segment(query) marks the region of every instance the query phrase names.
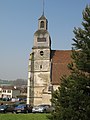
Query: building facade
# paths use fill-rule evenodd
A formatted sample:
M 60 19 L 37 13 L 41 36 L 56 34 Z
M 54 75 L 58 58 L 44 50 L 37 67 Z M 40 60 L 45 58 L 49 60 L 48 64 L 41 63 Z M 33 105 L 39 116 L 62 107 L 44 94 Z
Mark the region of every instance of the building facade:
M 17 98 L 18 95 L 20 95 L 20 90 L 13 86 L 0 86 L 0 98 L 11 98 L 9 99 L 13 98 Z
M 65 74 L 67 75 L 71 73 L 70 72 L 67 67 L 67 65 L 71 60 L 71 56 L 70 58 L 71 52 L 71 50 L 65 50 L 67 51 L 59 50 L 52 50 L 51 47 L 51 38 L 48 31 L 48 22 L 45 16 L 43 14 L 38 20 L 38 29 L 34 34 L 34 44 L 32 48 L 32 52 L 30 54 L 29 61 L 28 72 L 28 76 L 27 93 L 27 104 L 37 105 L 40 104 L 51 104 L 51 102 L 50 100 L 52 96 L 52 91 L 56 89 L 59 85 L 60 81 L 60 77 Z

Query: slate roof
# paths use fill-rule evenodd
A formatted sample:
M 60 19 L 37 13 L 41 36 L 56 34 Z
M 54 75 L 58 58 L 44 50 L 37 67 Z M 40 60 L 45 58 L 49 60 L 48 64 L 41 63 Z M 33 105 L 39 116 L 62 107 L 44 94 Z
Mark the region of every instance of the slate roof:
M 38 36 L 42 34 L 44 34 L 42 35 L 49 34 L 47 30 L 38 30 L 33 34 Z
M 43 15 L 38 19 L 41 20 L 47 20 L 45 16 Z
M 15 86 L 0 86 L 0 88 L 7 90 L 18 90 L 20 89 L 13 87 Z
M 52 50 L 51 52 L 52 66 L 52 70 L 51 68 L 52 72 L 51 70 L 52 78 L 52 83 L 53 85 L 57 85 L 60 84 L 60 78 L 64 75 L 69 75 L 70 73 L 70 71 L 67 66 L 69 62 L 70 64 L 71 60 L 71 50 Z

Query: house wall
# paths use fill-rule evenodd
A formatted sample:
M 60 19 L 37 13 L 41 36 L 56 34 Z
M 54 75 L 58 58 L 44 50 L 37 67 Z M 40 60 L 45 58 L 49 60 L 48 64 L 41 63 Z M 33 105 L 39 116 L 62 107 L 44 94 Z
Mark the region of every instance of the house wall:
M 8 98 L 6 97 L 11 98 L 12 98 L 12 90 L 6 89 L 2 89 L 2 97 L 4 98 Z
M 1 97 L 6 98 L 11 98 L 15 97 L 16 99 L 17 95 L 20 95 L 20 90 L 15 89 L 17 90 L 13 89 L 6 89 L 0 88 L 0 98 L 3 98 Z
M 12 93 L 12 97 L 15 98 L 19 95 L 20 95 L 20 90 L 13 90 Z

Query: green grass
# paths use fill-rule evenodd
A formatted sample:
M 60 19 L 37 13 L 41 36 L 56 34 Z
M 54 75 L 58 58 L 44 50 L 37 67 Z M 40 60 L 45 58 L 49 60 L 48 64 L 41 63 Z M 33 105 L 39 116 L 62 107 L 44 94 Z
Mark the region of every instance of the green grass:
M 0 112 L 0 120 L 48 120 L 48 118 L 49 114 L 1 114 Z

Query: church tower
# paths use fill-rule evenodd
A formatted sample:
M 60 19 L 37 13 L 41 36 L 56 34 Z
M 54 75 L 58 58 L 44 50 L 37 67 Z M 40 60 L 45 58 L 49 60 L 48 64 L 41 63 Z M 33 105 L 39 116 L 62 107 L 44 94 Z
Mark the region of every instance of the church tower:
M 46 18 L 43 13 L 43 15 L 38 19 L 38 29 L 34 34 L 34 44 L 32 48 L 32 52 L 31 52 L 29 60 L 28 73 L 28 77 L 27 94 L 27 104 L 37 105 L 40 104 L 50 104 L 51 94 L 50 87 L 51 81 L 49 80 L 51 80 L 50 76 L 51 64 L 50 58 L 51 48 L 51 39 L 49 34 L 47 30 L 48 28 L 48 22 Z

